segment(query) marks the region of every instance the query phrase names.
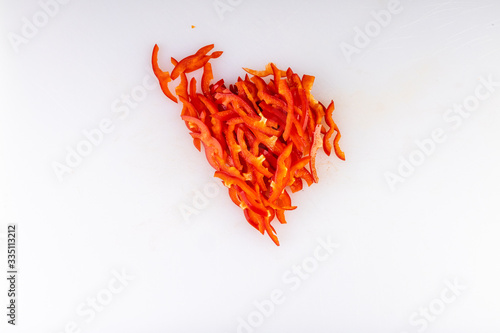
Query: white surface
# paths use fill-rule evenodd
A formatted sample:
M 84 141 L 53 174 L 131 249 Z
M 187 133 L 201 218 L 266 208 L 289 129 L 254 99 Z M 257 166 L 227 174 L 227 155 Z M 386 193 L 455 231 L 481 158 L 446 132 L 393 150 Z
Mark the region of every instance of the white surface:
M 284 300 L 253 332 L 416 332 L 428 322 L 427 332 L 500 332 L 500 217 L 499 210 L 500 86 L 495 89 L 456 129 L 442 117 L 448 109 L 472 96 L 482 77 L 500 81 L 500 3 L 496 1 L 401 1 L 402 11 L 348 62 L 340 49 L 343 42 L 353 44 L 356 26 L 362 29 L 374 19 L 369 12 L 388 9 L 387 1 L 246 1 L 232 1 L 234 8 L 219 17 L 212 1 L 72 1 L 60 6 L 57 13 L 15 52 L 7 34 L 21 34 L 24 16 L 29 20 L 42 9 L 37 1 L 1 2 L 1 97 L 0 143 L 1 233 L 5 234 L 7 222 L 18 224 L 19 262 L 18 327 L 6 324 L 5 309 L 0 313 L 2 332 L 64 332 L 67 324 L 75 321 L 75 332 L 237 332 L 238 318 L 256 317 L 254 301 L 269 299 L 273 290 L 282 291 Z M 119 99 L 151 76 L 150 59 L 153 44 L 159 43 L 161 63 L 169 69 L 169 56 L 181 58 L 212 42 L 224 55 L 212 63 L 216 77 L 231 82 L 244 73 L 240 67 L 261 68 L 269 61 L 317 77 L 313 92 L 320 101 L 336 100 L 335 119 L 343 133 L 341 145 L 346 154 L 346 162 L 321 154 L 318 163 L 320 182 L 291 197 L 298 209 L 287 214 L 288 225 L 276 225 L 281 247 L 251 228 L 223 190 L 187 223 L 178 211 L 181 204 L 192 205 L 193 193 L 212 181 L 212 172 L 203 154 L 197 153 L 179 116 L 180 108 L 165 98 L 157 86 L 122 119 L 111 108 L 125 106 Z M 74 147 L 85 138 L 81 131 L 97 128 L 102 119 L 110 118 L 115 126 L 72 173 L 59 182 L 51 166 L 54 161 L 64 163 L 67 146 Z M 397 171 L 400 156 L 407 158 L 417 149 L 414 141 L 429 138 L 436 127 L 442 129 L 447 139 L 392 192 L 383 174 Z M 311 264 L 319 240 L 330 238 L 340 246 L 293 290 L 290 270 L 294 265 Z M 87 302 L 114 283 L 113 272 L 124 270 L 135 277 L 92 319 Z M 445 281 L 456 281 L 467 288 L 441 310 L 439 297 L 452 297 Z M 417 311 L 430 305 L 443 312 L 427 322 Z M 0 281 L 0 305 L 7 303 L 5 278 Z M 6 252 L 2 244 L 0 269 L 6 270 Z

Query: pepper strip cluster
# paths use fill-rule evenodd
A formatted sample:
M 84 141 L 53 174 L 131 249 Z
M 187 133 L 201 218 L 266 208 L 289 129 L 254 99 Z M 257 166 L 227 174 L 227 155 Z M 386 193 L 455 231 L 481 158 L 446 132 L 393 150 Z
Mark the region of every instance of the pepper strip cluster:
M 220 178 L 228 189 L 231 200 L 243 210 L 246 221 L 261 233 L 266 232 L 278 247 L 279 242 L 271 222 L 276 217 L 280 223 L 285 224 L 285 211 L 294 209 L 287 188 L 294 192 L 302 190 L 304 180 L 308 186 L 319 181 L 315 165 L 316 153 L 321 147 L 329 157 L 333 149 L 338 158 L 345 160 L 345 156 L 339 145 L 341 134 L 332 117 L 334 106 L 333 101 L 326 107 L 315 99 L 311 93 L 315 77 L 308 75 L 300 77 L 289 68 L 285 71 L 277 68 L 273 63 L 269 63 L 262 72 L 243 68 L 248 74 L 227 88 L 222 79 L 214 83 L 210 60 L 218 57 L 223 53 L 219 51 L 208 54 L 215 46 L 211 44 L 201 48 L 194 54 L 178 61 L 171 57 L 171 62 L 174 67 L 171 73 L 162 71 L 158 64 L 158 45 L 153 46 L 152 67 L 164 94 L 173 101 L 182 103 L 181 117 L 190 131 L 194 146 L 200 151 L 202 144 L 209 164 L 216 170 L 214 176 Z M 194 77 L 188 79 L 186 74 L 202 69 L 201 91 L 197 91 L 197 83 Z M 169 83 L 179 77 L 180 81 L 172 94 L 169 88 Z M 262 78 L 272 76 L 267 82 Z

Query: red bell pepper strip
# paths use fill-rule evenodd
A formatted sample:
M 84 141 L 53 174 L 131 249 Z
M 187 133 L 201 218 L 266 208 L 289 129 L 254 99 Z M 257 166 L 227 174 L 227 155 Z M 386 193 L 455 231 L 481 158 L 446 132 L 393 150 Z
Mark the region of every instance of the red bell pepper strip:
M 210 93 L 210 83 L 213 78 L 213 74 L 211 64 L 208 62 L 204 65 L 202 79 L 201 83 L 201 87 L 203 94 L 207 97 L 211 96 Z
M 278 197 L 277 203 L 281 206 L 290 206 L 291 204 L 291 199 L 289 195 L 286 190 Z M 282 209 L 277 209 L 276 212 L 278 219 L 281 224 L 286 224 L 287 222 L 285 218 L 284 211 L 286 210 Z
M 286 112 L 287 114 L 286 119 L 286 123 L 285 128 L 283 134 L 283 139 L 287 142 L 293 125 L 294 109 L 293 98 L 290 90 L 285 80 L 279 80 L 278 83 L 278 89 L 279 93 L 283 96 L 286 102 Z
M 234 133 L 236 124 L 243 123 L 243 121 L 241 118 L 233 118 L 227 124 L 226 138 L 228 147 L 232 158 L 233 159 L 233 163 L 236 168 L 241 171 L 243 167 L 239 158 L 239 154 L 242 149 L 236 141 Z
M 289 174 L 290 162 L 290 158 L 289 158 L 293 148 L 293 146 L 290 142 L 280 155 L 277 160 L 277 166 L 273 181 L 271 183 L 271 194 L 268 201 L 273 201 L 279 198 L 284 189 L 287 185 Z
M 341 137 L 340 132 L 335 122 L 333 121 L 332 114 L 334 110 L 334 103 L 332 100 L 325 113 L 325 120 L 330 129 L 327 132 L 324 136 L 324 151 L 329 157 L 332 149 L 332 145 L 330 142 L 330 138 L 336 130 L 337 133 L 334 139 L 334 143 L 333 144 L 335 152 L 338 158 L 345 161 L 345 156 L 343 152 L 340 148 L 338 143 Z
M 266 76 L 274 74 L 272 67 L 275 64 L 271 63 L 269 63 L 265 66 L 265 70 L 263 71 L 258 71 L 247 68 L 243 68 L 246 72 L 252 75 L 260 77 L 266 77 Z M 281 71 L 281 75 L 286 75 L 286 73 L 285 71 Z
M 177 103 L 177 101 L 176 97 L 172 94 L 168 88 L 168 83 L 172 80 L 170 75 L 169 72 L 164 72 L 159 68 L 158 61 L 158 54 L 159 48 L 157 44 L 156 43 L 153 49 L 152 60 L 152 65 L 153 71 L 155 75 L 159 81 L 162 92 L 169 98 L 176 103 Z
M 209 56 L 206 54 L 214 47 L 213 43 L 200 49 L 193 55 L 187 57 L 181 60 L 175 67 L 172 72 L 171 77 L 173 81 L 182 73 L 189 73 L 201 68 L 212 58 L 218 58 L 222 53 L 221 51 L 215 52 Z
M 211 165 L 214 169 L 219 170 L 219 165 L 216 158 L 216 155 L 223 156 L 222 148 L 220 144 L 216 139 L 212 137 L 209 130 L 205 124 L 200 120 L 194 117 L 186 116 L 182 116 L 182 119 L 197 126 L 200 132 L 198 133 L 193 133 L 192 136 L 200 139 L 204 146 L 207 159 Z
M 315 165 L 315 161 L 317 150 L 322 147 L 322 143 L 323 141 L 321 137 L 321 126 L 323 126 L 319 124 L 318 126 L 317 124 L 314 133 L 314 140 L 312 144 L 311 143 L 310 154 L 311 158 L 310 159 L 310 167 L 312 174 L 314 182 L 317 183 L 319 179 L 318 178 L 316 169 Z

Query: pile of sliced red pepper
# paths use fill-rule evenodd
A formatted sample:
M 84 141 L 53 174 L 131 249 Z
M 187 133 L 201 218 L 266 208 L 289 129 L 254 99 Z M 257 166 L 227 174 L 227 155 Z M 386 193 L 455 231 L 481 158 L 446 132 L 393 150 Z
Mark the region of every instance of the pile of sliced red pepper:
M 305 75 L 301 78 L 289 68 L 284 72 L 270 62 L 262 72 L 243 68 L 252 77 L 246 76 L 227 88 L 222 79 L 212 84 L 213 75 L 210 59 L 218 58 L 223 52 L 219 51 L 208 54 L 213 48 L 213 44 L 203 47 L 194 54 L 178 61 L 171 57 L 171 62 L 174 67 L 171 73 L 162 71 L 158 64 L 158 45 L 154 46 L 152 58 L 153 70 L 165 95 L 176 103 L 180 100 L 183 105 L 181 116 L 191 133 L 195 147 L 200 151 L 203 144 L 207 160 L 216 171 L 214 176 L 221 179 L 228 189 L 231 200 L 242 209 L 248 222 L 263 234 L 265 230 L 272 239 L 279 246 L 275 230 L 271 224 L 275 216 L 282 223 L 286 223 L 284 211 L 295 209 L 286 188 L 296 192 L 302 189 L 304 179 L 309 186 L 318 180 L 315 164 L 316 152 L 322 147 L 328 156 L 333 150 L 340 159 L 344 160 L 344 155 L 339 146 L 340 132 L 332 117 L 334 106 L 333 100 L 326 108 L 311 95 L 314 76 Z M 203 73 L 201 79 L 201 91 L 197 91 L 197 83 L 194 77 L 188 80 L 187 74 L 201 69 Z M 168 84 L 179 77 L 180 82 L 175 89 L 175 96 L 169 89 Z M 265 76 L 274 76 L 268 82 L 264 81 Z

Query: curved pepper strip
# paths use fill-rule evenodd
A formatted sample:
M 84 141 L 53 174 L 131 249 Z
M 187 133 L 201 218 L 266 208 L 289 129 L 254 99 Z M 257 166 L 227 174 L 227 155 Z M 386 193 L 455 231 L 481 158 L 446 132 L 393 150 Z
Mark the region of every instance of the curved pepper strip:
M 340 159 L 345 160 L 345 156 L 344 152 L 340 148 L 338 143 L 341 137 L 340 132 L 335 122 L 333 121 L 332 114 L 334 110 L 334 103 L 332 100 L 325 113 L 325 120 L 329 128 L 323 139 L 324 139 L 324 150 L 327 155 L 330 156 L 332 148 L 332 144 L 330 143 L 330 139 L 334 132 L 337 131 L 337 135 L 335 136 L 333 145 L 336 154 Z
M 214 44 L 211 44 L 201 48 L 194 54 L 183 59 L 176 65 L 171 74 L 172 81 L 174 80 L 182 73 L 189 73 L 201 68 L 212 58 L 218 58 L 222 53 L 221 51 L 215 52 L 210 56 L 207 56 L 207 54 L 214 46 Z
M 274 73 L 272 66 L 274 66 L 274 64 L 273 63 L 269 63 L 265 66 L 265 70 L 263 71 L 258 71 L 247 68 L 243 68 L 246 72 L 252 75 L 259 77 L 265 77 L 269 75 L 273 75 Z M 281 71 L 281 75 L 286 75 L 286 73 L 285 71 Z
M 330 156 L 332 148 L 332 144 L 330 141 L 330 139 L 335 131 L 336 126 L 332 118 L 332 114 L 334 110 L 334 104 L 332 100 L 331 102 L 327 108 L 325 114 L 325 120 L 327 124 L 329 127 L 329 129 L 323 138 L 324 144 L 324 150 L 328 157 L 329 156 Z
M 164 72 L 159 68 L 158 61 L 158 54 L 159 48 L 157 44 L 156 43 L 153 49 L 152 60 L 152 65 L 153 71 L 155 75 L 159 81 L 162 92 L 169 98 L 176 103 L 177 103 L 177 99 L 170 91 L 168 87 L 168 83 L 172 80 L 170 75 L 169 72 Z
M 345 161 L 345 155 L 343 151 L 341 149 L 339 145 L 339 141 L 341 137 L 340 131 L 339 130 L 337 126 L 335 124 L 335 128 L 337 132 L 336 136 L 334 140 L 334 150 L 338 158 Z

